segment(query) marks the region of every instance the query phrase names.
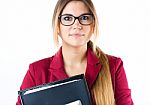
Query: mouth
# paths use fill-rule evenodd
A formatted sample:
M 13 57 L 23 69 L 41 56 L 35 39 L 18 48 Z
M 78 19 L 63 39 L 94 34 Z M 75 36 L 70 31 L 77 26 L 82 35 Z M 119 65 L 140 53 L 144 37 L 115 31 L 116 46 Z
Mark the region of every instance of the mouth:
M 77 37 L 81 37 L 85 35 L 84 34 L 76 33 L 74 34 L 69 34 L 69 36 Z

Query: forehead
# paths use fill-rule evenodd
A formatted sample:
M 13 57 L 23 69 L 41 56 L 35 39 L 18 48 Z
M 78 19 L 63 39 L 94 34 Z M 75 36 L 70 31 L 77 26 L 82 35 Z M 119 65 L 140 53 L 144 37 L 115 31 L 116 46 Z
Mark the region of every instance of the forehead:
M 72 1 L 68 3 L 65 7 L 62 12 L 62 14 L 71 14 L 75 16 L 78 16 L 85 13 L 89 13 L 89 10 L 87 6 L 81 1 Z

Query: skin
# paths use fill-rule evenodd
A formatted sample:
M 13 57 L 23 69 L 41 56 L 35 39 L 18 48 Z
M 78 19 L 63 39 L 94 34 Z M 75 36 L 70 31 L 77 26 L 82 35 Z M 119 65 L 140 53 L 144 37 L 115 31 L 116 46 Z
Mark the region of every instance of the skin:
M 87 53 L 87 43 L 90 39 L 92 35 L 92 25 L 86 25 L 88 26 L 82 25 L 81 25 L 77 19 L 76 19 L 74 24 L 70 26 L 65 26 L 60 23 L 60 27 L 59 32 L 60 30 L 60 36 L 62 40 L 62 52 L 64 63 L 65 70 L 69 77 L 70 76 L 71 76 L 79 74 L 85 74 L 87 62 L 86 51 Z M 72 1 L 67 4 L 62 13 L 63 14 L 72 14 L 74 16 L 80 16 L 80 15 L 85 13 L 89 13 L 89 11 L 85 4 L 81 1 Z

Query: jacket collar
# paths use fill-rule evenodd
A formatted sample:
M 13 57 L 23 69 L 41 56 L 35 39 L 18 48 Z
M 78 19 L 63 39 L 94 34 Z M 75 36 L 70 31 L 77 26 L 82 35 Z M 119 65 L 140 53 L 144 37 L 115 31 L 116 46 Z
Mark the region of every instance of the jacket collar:
M 50 68 L 55 69 L 55 70 L 62 69 L 64 66 L 62 52 L 62 46 L 54 56 L 52 61 L 50 65 Z
M 69 77 L 68 76 L 65 72 L 64 65 L 64 63 L 62 53 L 62 47 L 61 47 L 58 52 L 54 55 L 52 62 L 51 61 L 49 70 L 53 76 L 54 75 L 56 78 L 56 80 L 61 80 Z
M 97 77 L 101 67 L 100 61 L 99 60 L 94 53 L 89 47 L 87 50 L 87 64 L 85 76 L 85 77 L 87 81 L 87 85 L 88 83 L 89 88 L 91 88 L 93 84 Z M 50 63 L 50 67 L 49 69 L 51 73 L 51 74 L 55 76 L 57 80 L 59 80 L 63 79 L 68 78 L 68 76 L 65 71 L 64 66 L 62 52 L 62 47 L 61 47 L 58 52 L 54 55 L 52 62 Z
M 100 71 L 102 66 L 99 59 L 97 58 L 93 51 L 89 48 L 88 47 L 87 60 L 87 66 L 85 76 L 87 83 L 90 89 L 91 89 L 94 83 L 97 78 L 98 75 Z

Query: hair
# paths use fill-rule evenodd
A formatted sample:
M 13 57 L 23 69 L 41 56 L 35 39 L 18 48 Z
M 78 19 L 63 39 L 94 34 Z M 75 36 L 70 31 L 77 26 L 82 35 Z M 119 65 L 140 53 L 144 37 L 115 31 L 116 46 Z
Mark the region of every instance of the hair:
M 98 20 L 95 8 L 91 0 L 58 0 L 57 4 L 56 5 L 54 10 L 52 22 L 54 40 L 54 44 L 57 48 L 59 45 L 58 37 L 59 31 L 59 26 L 60 22 L 58 18 L 61 14 L 63 10 L 68 3 L 72 1 L 81 1 L 89 8 L 89 12 L 91 12 L 92 13 L 94 17 L 94 21 L 93 30 L 94 40 L 93 42 L 91 41 L 88 42 L 87 46 L 92 49 L 97 57 L 100 61 L 102 65 L 102 69 L 99 74 L 96 81 L 95 82 L 92 88 L 92 93 L 94 97 L 93 98 L 95 99 L 96 105 L 114 105 L 114 94 L 113 90 L 111 77 L 109 65 L 108 59 L 106 55 L 101 51 L 99 47 L 96 46 L 95 41 L 97 38 L 99 34 L 98 29 Z

